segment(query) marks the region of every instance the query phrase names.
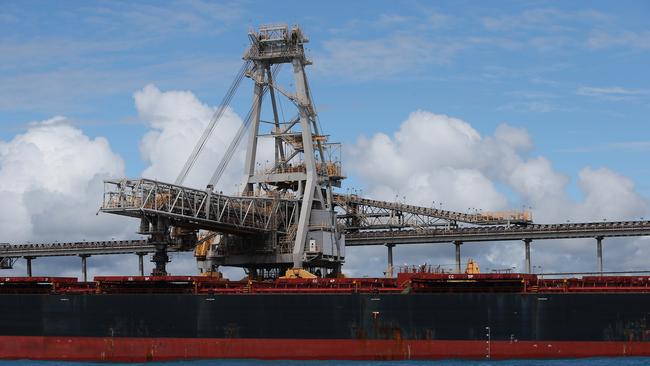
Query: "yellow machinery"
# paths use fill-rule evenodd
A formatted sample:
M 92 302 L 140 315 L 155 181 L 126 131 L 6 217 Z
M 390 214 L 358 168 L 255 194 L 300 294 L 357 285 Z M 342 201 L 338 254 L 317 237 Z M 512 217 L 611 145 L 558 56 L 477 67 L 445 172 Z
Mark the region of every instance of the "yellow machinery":
M 285 272 L 285 276 L 279 277 L 282 279 L 288 279 L 299 278 L 310 279 L 317 278 L 317 276 L 301 268 L 290 268 Z
M 480 269 L 478 264 L 472 259 L 468 259 L 468 260 L 465 272 L 467 274 L 480 274 Z
M 208 252 L 214 243 L 214 239 L 219 235 L 215 232 L 208 231 L 201 234 L 199 234 L 198 240 L 194 250 L 194 255 L 198 263 L 199 262 L 206 262 Z M 201 270 L 201 275 L 205 276 L 214 277 L 222 277 L 221 273 L 212 269 Z

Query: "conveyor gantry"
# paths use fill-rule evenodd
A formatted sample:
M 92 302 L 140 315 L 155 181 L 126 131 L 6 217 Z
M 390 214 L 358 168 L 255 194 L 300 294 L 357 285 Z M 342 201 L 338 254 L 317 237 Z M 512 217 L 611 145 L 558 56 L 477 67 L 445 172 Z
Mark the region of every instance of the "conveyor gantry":
M 96 255 L 130 254 L 143 253 L 151 253 L 155 251 L 154 245 L 149 244 L 147 240 L 112 240 L 110 241 L 100 241 L 40 243 L 16 244 L 17 245 L 0 244 L 0 258 L 40 257 L 63 256 Z
M 457 222 L 479 225 L 526 225 L 532 223 L 532 215 L 526 211 L 515 211 L 464 213 L 428 207 L 416 206 L 398 202 L 392 202 L 368 199 L 353 195 L 333 194 L 334 202 L 346 212 L 338 216 L 339 222 L 345 225 L 347 230 L 364 229 L 372 228 L 377 229 L 383 228 L 416 227 L 420 228 L 438 226 L 456 226 Z
M 146 179 L 106 181 L 104 197 L 101 211 L 121 215 L 140 218 L 147 216 L 160 216 L 168 218 L 174 226 L 210 230 L 227 233 L 246 234 L 265 232 L 288 227 L 296 213 L 297 203 L 296 199 L 246 196 L 229 196 L 207 190 L 200 190 Z M 392 202 L 367 199 L 352 195 L 333 194 L 333 201 L 346 212 L 338 215 L 339 222 L 345 225 L 347 232 L 362 229 L 424 227 L 439 226 L 459 222 L 481 225 L 517 224 L 524 225 L 532 222 L 530 214 L 526 212 L 513 212 L 494 214 L 484 213 L 470 214 Z
M 142 276 L 144 273 L 143 257 L 148 254 L 155 253 L 156 249 L 155 245 L 146 240 L 113 240 L 109 241 L 60 242 L 48 243 L 31 243 L 11 245 L 9 244 L 0 244 L 0 269 L 11 269 L 16 260 L 23 257 L 27 262 L 27 274 L 30 278 L 32 274 L 32 260 L 40 257 L 71 256 L 79 256 L 82 261 L 82 275 L 85 282 L 87 279 L 87 260 L 90 256 L 101 255 L 132 254 L 138 255 L 139 259 L 139 271 Z M 177 251 L 183 248 L 171 246 L 168 251 Z
M 208 190 L 201 190 L 145 179 L 132 180 L 122 179 L 105 182 L 104 200 L 100 211 L 120 215 L 140 218 L 151 216 L 167 218 L 173 226 L 179 227 L 210 230 L 226 233 L 245 234 L 261 233 L 276 230 L 282 231 L 289 225 L 298 203 L 294 200 L 279 197 L 229 196 Z
M 598 269 L 602 273 L 602 239 L 607 237 L 650 236 L 650 221 L 622 221 L 620 222 L 601 222 L 554 224 L 535 224 L 524 226 L 509 225 L 476 227 L 449 227 L 434 229 L 424 229 L 357 231 L 346 232 L 346 246 L 389 245 L 389 251 L 394 245 L 414 244 L 455 243 L 459 257 L 459 244 L 467 242 L 524 241 L 526 245 L 526 267 L 530 273 L 530 241 L 536 240 L 582 238 L 596 238 L 598 246 Z M 51 256 L 77 256 L 84 257 L 92 255 L 127 254 L 138 254 L 142 264 L 142 255 L 156 252 L 154 245 L 145 240 L 118 240 L 111 241 L 33 244 L 20 244 L 16 245 L 0 244 L 0 260 L 3 264 L 2 268 L 9 268 L 17 258 L 27 258 L 29 267 L 33 258 Z M 169 251 L 181 251 L 190 249 L 170 246 Z
M 505 226 L 465 227 L 413 230 L 385 230 L 354 232 L 346 233 L 346 246 L 356 246 L 390 244 L 450 243 L 455 242 L 485 242 L 523 240 L 534 240 L 584 238 L 595 238 L 633 236 L 650 236 L 650 221 L 622 221 L 615 222 L 568 223 L 564 224 L 535 224 L 524 226 Z

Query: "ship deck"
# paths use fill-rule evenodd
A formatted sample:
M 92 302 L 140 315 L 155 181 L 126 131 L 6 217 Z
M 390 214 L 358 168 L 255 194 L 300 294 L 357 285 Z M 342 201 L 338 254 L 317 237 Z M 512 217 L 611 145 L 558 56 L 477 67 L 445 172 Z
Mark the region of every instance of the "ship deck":
M 230 280 L 199 276 L 105 276 L 95 277 L 93 281 L 82 282 L 70 277 L 0 277 L 0 294 L 139 294 L 162 293 L 185 294 L 244 294 L 347 293 L 493 293 L 620 293 L 624 292 L 641 293 L 650 292 L 650 276 L 586 276 L 579 278 L 544 278 L 540 276 L 528 274 L 445 274 L 423 273 L 401 273 L 395 278 L 327 278 L 305 279 L 279 279 L 272 281 Z

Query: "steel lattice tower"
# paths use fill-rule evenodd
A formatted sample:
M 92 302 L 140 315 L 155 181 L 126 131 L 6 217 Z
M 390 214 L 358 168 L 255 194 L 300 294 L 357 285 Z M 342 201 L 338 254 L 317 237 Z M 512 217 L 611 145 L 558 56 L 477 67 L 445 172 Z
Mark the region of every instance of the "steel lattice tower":
M 338 270 L 343 260 L 344 240 L 336 224 L 336 216 L 332 199 L 332 186 L 339 186 L 342 178 L 340 161 L 331 158 L 337 145 L 327 143 L 327 138 L 319 132 L 318 121 L 304 67 L 312 63 L 305 56 L 304 45 L 308 40 L 297 25 L 290 29 L 285 25 L 262 26 L 257 32 L 249 32 L 251 45 L 243 58 L 253 63 L 249 75 L 255 83 L 253 95 L 253 112 L 245 164 L 246 182 L 243 195 L 284 195 L 290 192 L 300 203 L 299 213 L 282 240 L 293 242 L 291 261 L 294 268 L 327 267 Z M 271 134 L 274 140 L 275 158 L 273 165 L 256 171 L 257 149 L 262 132 L 260 127 L 263 92 L 268 87 L 274 118 Z M 279 64 L 291 64 L 295 91 L 287 91 L 276 85 L 271 67 Z M 289 121 L 279 121 L 276 91 L 288 98 L 297 109 L 297 116 Z M 286 262 L 288 258 L 283 257 L 278 262 Z

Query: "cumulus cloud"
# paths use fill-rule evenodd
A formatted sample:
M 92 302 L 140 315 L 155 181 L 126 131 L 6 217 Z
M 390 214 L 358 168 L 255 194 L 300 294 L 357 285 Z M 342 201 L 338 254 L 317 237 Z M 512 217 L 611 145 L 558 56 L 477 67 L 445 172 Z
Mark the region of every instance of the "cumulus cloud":
M 135 105 L 140 118 L 150 129 L 140 141 L 140 150 L 142 157 L 148 165 L 142 173 L 143 177 L 169 182 L 174 182 L 194 147 L 210 121 L 216 109 L 203 103 L 190 91 L 162 91 L 153 85 L 148 85 L 134 94 Z M 205 188 L 230 143 L 244 121 L 229 106 L 225 111 L 187 178 L 184 185 L 200 188 Z M 244 137 L 216 188 L 229 193 L 237 191 L 242 180 L 247 138 Z M 272 159 L 273 154 L 271 141 L 261 139 L 258 151 L 258 162 Z
M 647 201 L 636 192 L 635 185 L 632 180 L 606 168 L 594 169 L 590 167 L 586 167 L 579 172 L 579 178 L 578 183 L 584 195 L 584 200 L 579 203 L 578 209 L 581 215 L 590 219 L 595 220 L 607 219 L 612 220 L 623 219 L 634 219 L 644 215 L 647 211 L 648 206 Z
M 0 141 L 0 194 L 13 210 L 2 210 L 7 217 L 0 222 L 4 239 L 14 241 L 54 239 L 62 240 L 70 238 L 71 234 L 86 238 L 97 238 L 106 233 L 105 226 L 108 218 L 95 218 L 95 214 L 101 203 L 102 180 L 109 177 L 122 175 L 124 170 L 123 160 L 111 150 L 109 143 L 105 138 L 99 137 L 91 139 L 80 130 L 68 124 L 63 117 L 56 117 L 47 121 L 32 123 L 25 133 L 17 135 L 10 141 Z
M 184 164 L 209 122 L 215 110 L 197 99 L 195 95 L 187 91 L 162 91 L 153 85 L 148 85 L 134 94 L 135 104 L 140 118 L 150 129 L 143 137 L 140 143 L 140 149 L 143 159 L 149 164 L 143 172 L 141 176 L 173 183 Z M 217 130 L 212 135 L 185 183 L 191 186 L 202 188 L 207 184 L 226 147 L 234 136 L 242 121 L 232 110 L 228 108 L 219 123 Z M 240 153 L 228 167 L 236 168 L 242 166 L 243 157 Z M 234 183 L 231 178 L 227 184 Z M 232 189 L 232 184 L 227 186 Z
M 55 117 L 45 121 L 31 123 L 25 132 L 8 141 L 0 141 L 0 198 L 4 204 L 0 214 L 0 230 L 4 242 L 42 242 L 84 240 L 97 240 L 115 237 L 130 237 L 136 227 L 124 219 L 103 215 L 95 215 L 101 203 L 104 178 L 124 175 L 124 163 L 121 157 L 112 151 L 108 141 L 103 137 L 90 138 L 79 129 L 71 126 L 64 117 Z M 50 267 L 55 272 L 62 268 Z
M 101 203 L 104 179 L 124 177 L 124 163 L 122 158 L 111 150 L 109 142 L 103 136 L 92 139 L 81 130 L 72 126 L 65 117 L 55 117 L 49 120 L 30 123 L 26 133 L 17 135 L 10 141 L 0 141 L 0 198 L 6 207 L 0 213 L 0 229 L 3 233 L 2 240 L 12 243 L 70 241 L 137 237 L 137 220 L 105 214 L 95 215 Z M 173 182 L 216 109 L 201 102 L 193 93 L 186 91 L 162 91 L 152 84 L 134 93 L 134 102 L 140 118 L 149 129 L 140 140 L 141 156 L 147 164 L 141 175 L 144 177 Z M 241 125 L 241 118 L 228 108 L 186 181 L 186 185 L 202 188 L 207 184 L 228 145 Z M 133 273 L 137 270 L 137 257 L 118 256 L 93 258 L 89 275 Z M 242 178 L 245 142 L 236 152 L 217 188 L 226 192 L 238 191 Z M 49 274 L 77 276 L 79 271 L 74 264 L 79 258 L 53 258 L 39 260 L 39 268 Z M 190 254 L 174 254 L 175 260 L 169 269 L 174 273 L 195 273 L 195 262 Z M 272 157 L 272 142 L 262 140 L 258 153 L 258 162 Z M 19 262 L 13 273 L 24 274 L 23 264 Z
M 424 111 L 412 112 L 392 136 L 382 133 L 369 137 L 362 136 L 349 150 L 348 171 L 364 184 L 366 195 L 379 199 L 404 201 L 425 206 L 444 204 L 443 208 L 465 212 L 469 209 L 495 210 L 532 206 L 535 221 L 542 223 L 636 219 L 647 214 L 647 201 L 639 194 L 631 180 L 609 169 L 585 167 L 578 174 L 576 183 L 583 197 L 577 201 L 566 193 L 571 178 L 556 171 L 550 161 L 542 156 L 532 156 L 533 141 L 525 130 L 505 124 L 499 125 L 492 135 L 481 135 L 468 123 L 456 118 Z M 547 241 L 534 245 L 535 263 L 548 270 L 594 270 L 593 243 L 589 240 L 569 241 Z M 463 246 L 463 258 L 473 257 L 489 268 L 523 268 L 523 248 L 521 243 L 468 243 Z M 453 245 L 415 245 L 398 247 L 395 251 L 397 263 L 453 263 Z M 369 272 L 378 275 L 385 265 L 385 248 L 350 248 L 347 253 L 350 274 Z M 618 252 L 609 254 L 612 261 L 622 266 L 633 265 L 623 256 L 639 250 L 641 240 L 607 239 L 619 248 Z M 379 263 L 379 267 L 370 264 Z
M 530 139 L 523 131 L 507 126 L 500 126 L 496 135 L 487 138 L 483 137 L 465 121 L 424 111 L 412 112 L 392 137 L 385 134 L 377 134 L 370 138 L 360 137 L 356 145 L 350 148 L 349 169 L 367 185 L 369 195 L 389 200 L 405 196 L 409 202 L 444 202 L 445 208 L 464 211 L 480 202 L 480 207 L 491 210 L 504 208 L 508 200 L 498 189 L 491 179 L 502 174 L 493 168 L 501 169 L 519 164 L 518 152 L 530 149 Z

